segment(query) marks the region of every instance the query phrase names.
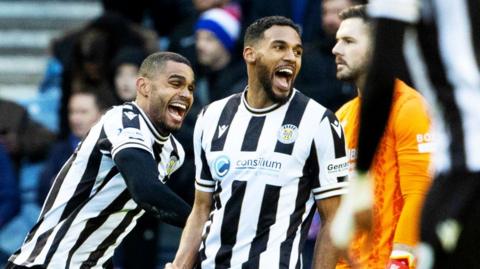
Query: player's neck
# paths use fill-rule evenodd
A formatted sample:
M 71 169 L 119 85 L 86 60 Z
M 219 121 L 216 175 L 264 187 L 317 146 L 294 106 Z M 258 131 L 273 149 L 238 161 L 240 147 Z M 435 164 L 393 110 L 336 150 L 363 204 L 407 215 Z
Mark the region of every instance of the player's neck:
M 246 100 L 249 106 L 253 108 L 258 109 L 269 107 L 275 104 L 275 102 L 271 100 L 269 96 L 267 95 L 266 91 L 261 85 L 254 83 L 249 83 L 246 96 Z

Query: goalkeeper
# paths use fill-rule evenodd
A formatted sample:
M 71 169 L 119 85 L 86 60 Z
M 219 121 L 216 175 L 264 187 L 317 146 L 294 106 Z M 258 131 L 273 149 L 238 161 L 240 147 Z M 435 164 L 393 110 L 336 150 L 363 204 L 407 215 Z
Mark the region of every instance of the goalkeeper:
M 372 166 L 359 166 L 355 168 L 360 106 L 362 99 L 362 90 L 365 83 L 369 65 L 369 59 L 372 52 L 372 24 L 366 16 L 366 6 L 355 6 L 340 12 L 342 22 L 336 35 L 337 42 L 332 51 L 336 57 L 337 71 L 337 79 L 354 83 L 358 90 L 358 96 L 339 109 L 337 116 L 344 126 L 352 175 L 349 192 L 343 199 L 332 227 L 332 240 L 339 248 L 348 249 L 348 258 L 350 265 L 343 261 L 338 264 L 336 268 L 350 268 L 354 266 L 360 268 L 384 268 L 407 269 L 415 267 L 414 249 L 419 237 L 419 222 L 421 208 L 430 183 L 429 167 L 430 155 L 430 137 L 429 133 L 430 121 L 426 104 L 422 96 L 399 79 L 393 81 L 395 89 L 390 117 L 381 141 L 377 148 Z M 402 59 L 387 59 L 395 61 Z

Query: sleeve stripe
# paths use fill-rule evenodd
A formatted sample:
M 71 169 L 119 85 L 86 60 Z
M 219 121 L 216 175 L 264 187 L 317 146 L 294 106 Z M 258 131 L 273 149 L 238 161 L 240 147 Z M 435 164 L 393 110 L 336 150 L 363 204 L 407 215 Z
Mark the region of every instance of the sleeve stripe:
M 334 184 L 333 184 L 323 187 L 313 189 L 312 191 L 314 194 L 318 194 L 326 192 L 331 190 L 340 188 L 344 188 L 348 186 L 348 182 L 346 181 L 342 182 L 341 182 Z
M 204 187 L 200 185 L 197 183 L 195 183 L 195 186 L 196 190 L 202 191 L 203 192 L 207 192 L 211 193 L 214 192 L 214 188 L 210 188 Z
M 128 148 L 137 148 L 145 150 L 149 152 L 153 157 L 153 152 L 146 146 L 144 144 L 132 142 L 128 142 L 118 146 L 112 150 L 112 157 L 114 158 L 117 153 L 118 152 L 123 149 Z
M 196 179 L 196 182 L 199 184 L 207 186 L 213 186 L 215 185 L 215 181 L 211 180 L 200 179 Z
M 314 196 L 316 200 L 319 200 L 335 196 L 343 195 L 347 193 L 348 190 L 345 188 L 344 188 L 336 190 L 327 192 L 322 194 L 316 195 Z

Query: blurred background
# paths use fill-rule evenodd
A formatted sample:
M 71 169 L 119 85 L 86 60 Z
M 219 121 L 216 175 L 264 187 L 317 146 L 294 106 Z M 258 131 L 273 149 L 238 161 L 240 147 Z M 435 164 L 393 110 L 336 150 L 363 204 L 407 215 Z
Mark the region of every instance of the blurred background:
M 186 56 L 193 64 L 197 83 L 194 105 L 181 130 L 175 135 L 185 148 L 186 156 L 184 167 L 174 174 L 166 183 L 189 203 L 193 201 L 194 185 L 192 137 L 196 115 L 204 105 L 237 92 L 243 91 L 246 84 L 246 69 L 242 57 L 242 37 L 246 27 L 261 16 L 282 15 L 290 18 L 301 27 L 304 50 L 302 69 L 295 83 L 296 88 L 334 111 L 356 94 L 352 86 L 336 80 L 334 58 L 331 52 L 339 23 L 338 12 L 344 8 L 365 1 L 347 0 L 276 0 L 275 4 L 266 0 L 64 0 L 0 0 L 0 267 L 21 244 L 27 233 L 34 224 L 50 187 L 58 171 L 90 128 L 109 107 L 135 99 L 135 77 L 142 60 L 152 52 L 170 50 Z M 163 268 L 164 263 L 172 260 L 176 250 L 181 230 L 160 223 L 146 214 L 114 255 L 115 268 Z M 316 217 L 309 236 L 304 264 L 308 265 L 320 219 Z

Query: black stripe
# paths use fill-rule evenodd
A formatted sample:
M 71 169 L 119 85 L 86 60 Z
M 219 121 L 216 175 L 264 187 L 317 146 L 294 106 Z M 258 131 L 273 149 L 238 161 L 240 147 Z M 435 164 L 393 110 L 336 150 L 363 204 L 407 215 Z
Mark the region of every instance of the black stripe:
M 312 184 L 312 189 L 314 189 L 320 187 L 319 172 L 320 172 L 319 167 L 317 152 L 315 142 L 316 141 L 312 141 L 312 143 L 309 155 L 305 162 L 303 169 L 303 176 L 307 178 L 311 178 Z
M 157 163 L 160 163 L 161 161 L 161 155 L 163 148 L 163 144 L 155 143 L 154 142 L 152 146 L 153 150 L 154 156 Z
M 201 175 L 201 179 L 208 180 L 213 180 L 211 173 L 206 157 L 205 151 L 201 147 L 201 157 L 202 165 L 201 172 L 200 177 Z
M 437 99 L 443 108 L 442 112 L 447 131 L 451 140 L 449 148 L 450 158 L 452 169 L 462 170 L 466 169 L 466 157 L 464 139 L 463 123 L 460 110 L 456 102 L 454 92 L 454 88 L 448 80 L 445 68 L 445 63 L 443 63 L 440 53 L 438 34 L 436 26 L 434 21 L 434 24 L 420 24 L 418 28 L 419 33 L 418 35 L 420 46 L 425 57 L 429 79 L 436 91 Z
M 61 222 L 78 210 L 80 205 L 84 204 L 87 201 L 95 182 L 97 176 L 101 161 L 101 154 L 98 148 L 98 144 L 96 144 L 92 150 L 89 157 L 84 173 L 81 178 L 75 190 L 73 196 L 69 200 L 66 205 L 62 213 L 58 222 L 59 223 Z M 37 241 L 32 252 L 27 260 L 29 262 L 33 262 L 33 261 L 41 251 L 45 245 L 48 238 L 52 232 L 53 228 L 39 236 Z M 106 135 L 102 127 L 102 129 L 99 138 L 97 142 L 101 139 L 106 138 Z M 51 249 L 59 246 L 52 245 Z M 59 236 L 58 232 L 55 239 Z
M 130 199 L 129 191 L 126 188 L 118 197 L 104 209 L 100 212 L 98 216 L 88 220 L 73 247 L 70 249 L 66 265 L 66 269 L 70 268 L 70 263 L 73 256 L 75 252 L 95 231 L 109 218 L 112 213 L 120 211 Z
M 224 209 L 225 214 L 222 223 L 220 235 L 221 243 L 220 249 L 218 251 L 215 258 L 215 268 L 230 268 L 230 258 L 231 260 L 233 246 L 235 245 L 239 222 L 243 199 L 244 198 L 247 182 L 243 181 L 234 181 L 232 184 L 232 193 L 230 198 L 226 204 Z
M 224 147 L 225 141 L 230 129 L 230 125 L 238 109 L 241 99 L 241 93 L 236 94 L 228 100 L 223 109 L 216 127 L 214 135 L 212 139 L 211 146 L 211 151 L 222 151 Z M 219 128 L 226 128 L 219 138 Z
M 259 218 L 257 226 L 256 235 L 252 241 L 251 246 L 249 253 L 249 257 L 248 261 L 243 264 L 242 268 L 246 269 L 251 268 L 258 268 L 259 264 L 260 254 L 266 250 L 267 245 L 269 237 L 270 227 L 275 223 L 276 219 L 278 204 L 280 194 L 281 186 L 266 185 L 263 196 Z
M 80 269 L 87 269 L 95 266 L 105 253 L 111 245 L 115 243 L 119 236 L 123 233 L 133 220 L 133 218 L 141 212 L 141 210 L 138 206 L 137 208 L 128 212 L 124 218 L 119 224 L 112 232 L 112 233 L 105 238 L 99 245 L 96 250 L 92 252 L 89 256 L 86 261 L 84 261 L 80 267 Z
M 305 242 L 308 236 L 308 232 L 316 209 L 315 204 L 310 211 L 310 212 L 305 221 L 302 223 L 301 228 L 301 233 L 299 246 L 297 260 L 296 269 L 300 269 L 302 264 L 301 261 L 302 257 L 303 249 L 305 245 Z
M 330 127 L 332 134 L 333 143 L 334 143 L 335 158 L 345 157 L 346 155 L 345 142 L 345 136 L 343 132 L 343 128 L 341 127 L 340 123 L 334 113 L 327 109 L 324 114 L 322 118 L 322 122 L 326 117 L 328 119 Z M 336 132 L 339 131 L 339 133 Z
M 214 185 L 210 185 L 199 183 L 201 182 L 196 181 L 196 185 L 197 183 L 200 187 L 201 186 L 205 187 L 210 188 L 214 187 Z
M 294 212 L 290 215 L 289 226 L 287 230 L 286 239 L 285 241 L 281 243 L 280 250 L 280 255 L 279 268 L 289 268 L 293 244 L 297 231 L 299 227 L 302 223 L 302 216 L 305 211 L 305 205 L 310 195 L 311 185 L 311 181 L 307 178 L 303 177 L 299 179 L 299 183 L 297 193 Z
M 319 195 L 329 192 L 343 189 L 345 187 L 337 187 L 335 188 L 330 189 L 326 190 L 318 191 L 313 191 L 314 196 L 315 195 Z
M 82 204 L 76 207 L 74 211 L 70 214 L 64 223 L 62 224 L 54 238 L 45 258 L 45 265 L 48 265 L 51 259 L 57 250 L 62 240 L 65 236 L 74 220 L 81 210 L 95 195 L 92 195 L 82 202 Z M 118 169 L 114 166 L 109 172 L 104 179 L 102 183 L 98 188 L 97 193 L 99 193 L 104 187 L 114 176 L 118 174 Z M 52 227 L 51 232 L 56 227 Z
M 264 124 L 266 117 L 267 116 L 263 116 L 261 117 L 252 117 L 249 122 L 244 138 L 242 145 L 241 151 L 256 151 L 258 143 Z
M 477 65 L 477 68 L 480 69 L 480 17 L 478 13 L 480 10 L 480 1 L 478 0 L 467 0 L 468 4 L 469 17 L 471 24 L 470 22 L 471 32 L 471 36 L 473 43 L 473 49 L 474 49 L 473 53 L 474 53 Z
M 58 195 L 61 186 L 67 174 L 77 155 L 75 151 L 73 154 L 62 168 L 55 179 L 50 191 L 46 199 L 45 204 L 40 214 L 39 219 L 35 225 L 32 228 L 25 240 L 25 244 L 26 243 L 30 242 L 35 235 L 38 229 L 43 222 L 45 213 L 49 211 L 53 205 Z
M 128 108 L 124 106 L 122 112 L 122 124 L 124 128 L 133 128 L 140 129 L 139 115 L 139 111 L 135 111 Z M 136 108 L 135 106 L 131 106 L 135 109 Z
M 291 125 L 297 128 L 296 132 L 298 132 L 298 128 L 301 120 L 305 111 L 309 98 L 296 90 L 295 95 L 290 103 L 286 113 L 282 124 L 282 128 L 287 125 Z M 284 154 L 291 155 L 295 144 L 295 141 L 286 144 L 278 140 L 275 147 L 275 152 Z

